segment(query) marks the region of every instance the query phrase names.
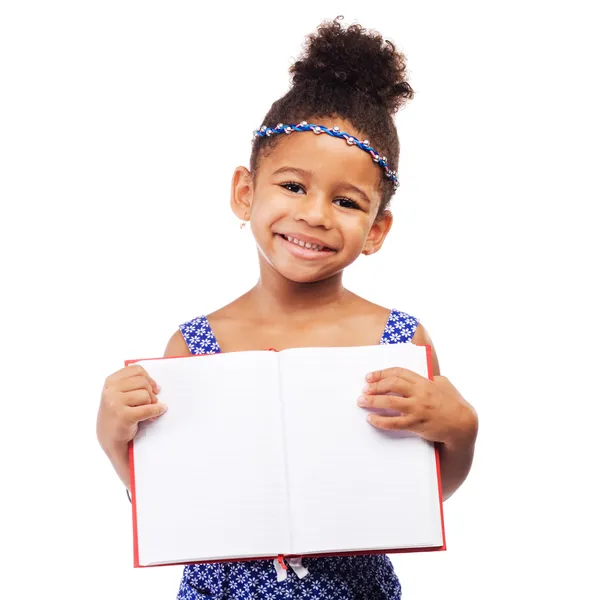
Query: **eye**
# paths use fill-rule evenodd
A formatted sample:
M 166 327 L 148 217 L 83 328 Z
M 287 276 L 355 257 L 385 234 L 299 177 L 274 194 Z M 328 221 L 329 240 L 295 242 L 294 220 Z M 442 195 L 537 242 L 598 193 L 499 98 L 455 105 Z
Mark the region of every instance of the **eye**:
M 280 184 L 280 186 L 289 191 L 295 194 L 300 192 L 301 191 L 305 191 L 302 185 L 299 184 L 294 182 L 288 182 Z
M 356 209 L 360 209 L 360 206 L 354 201 L 347 198 L 341 198 L 337 198 L 333 201 L 335 202 L 339 202 L 339 206 L 343 208 Z

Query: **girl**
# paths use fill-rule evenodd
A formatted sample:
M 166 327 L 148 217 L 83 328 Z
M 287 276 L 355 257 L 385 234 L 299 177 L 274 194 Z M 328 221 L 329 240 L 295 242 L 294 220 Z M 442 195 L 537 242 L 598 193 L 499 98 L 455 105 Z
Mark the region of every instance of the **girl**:
M 342 272 L 362 254 L 371 255 L 381 249 L 393 222 L 388 206 L 397 184 L 399 141 L 392 115 L 414 94 L 405 77 L 405 57 L 379 35 L 355 25 L 344 29 L 338 20 L 322 24 L 316 33 L 308 37 L 304 56 L 291 67 L 294 82 L 288 93 L 273 104 L 254 137 L 249 168 L 237 167 L 232 175 L 231 208 L 244 224 L 249 223 L 258 248 L 260 278 L 255 287 L 225 307 L 181 325 L 167 344 L 165 356 L 297 347 L 369 345 L 380 343 L 433 344 L 424 327 L 406 313 L 376 305 L 342 287 Z M 178 598 L 188 600 L 203 598 L 257 598 L 400 599 L 401 586 L 386 555 L 295 560 L 282 581 L 271 560 L 190 565 L 185 567 Z M 405 369 L 388 369 L 367 375 L 365 391 L 357 400 L 361 406 L 392 409 L 392 416 L 368 416 L 372 426 L 384 429 L 406 429 L 439 444 L 444 498 L 448 498 L 464 481 L 470 469 L 478 425 L 476 413 L 446 378 L 441 377 L 434 349 L 434 382 Z M 129 485 L 128 443 L 135 435 L 140 421 L 160 417 L 167 407 L 158 401 L 159 386 L 140 366 L 128 366 L 106 379 L 98 416 L 98 439 L 125 486 Z

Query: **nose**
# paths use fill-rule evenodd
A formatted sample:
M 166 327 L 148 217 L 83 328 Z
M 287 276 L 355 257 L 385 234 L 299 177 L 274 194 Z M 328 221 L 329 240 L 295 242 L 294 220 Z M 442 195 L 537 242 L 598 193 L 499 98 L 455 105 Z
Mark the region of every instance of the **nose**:
M 309 193 L 304 196 L 298 201 L 294 217 L 298 221 L 303 221 L 311 227 L 321 227 L 329 230 L 332 226 L 332 205 L 328 197 L 323 194 L 313 193 Z

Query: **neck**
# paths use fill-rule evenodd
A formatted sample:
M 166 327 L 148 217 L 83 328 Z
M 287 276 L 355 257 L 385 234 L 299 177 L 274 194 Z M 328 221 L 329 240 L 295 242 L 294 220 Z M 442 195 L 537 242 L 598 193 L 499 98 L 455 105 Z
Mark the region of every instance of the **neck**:
M 342 272 L 322 281 L 307 283 L 298 283 L 287 280 L 261 260 L 260 271 L 260 278 L 256 286 L 247 294 L 247 300 L 251 302 L 254 314 L 274 319 L 279 317 L 289 319 L 292 315 L 301 320 L 314 317 L 314 308 L 319 308 L 321 313 L 328 308 L 337 309 L 354 295 L 342 286 Z

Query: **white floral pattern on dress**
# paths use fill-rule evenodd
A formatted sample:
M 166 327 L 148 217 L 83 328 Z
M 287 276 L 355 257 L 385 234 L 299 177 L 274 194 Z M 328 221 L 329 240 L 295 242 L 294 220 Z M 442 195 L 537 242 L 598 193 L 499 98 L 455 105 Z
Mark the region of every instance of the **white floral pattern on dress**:
M 411 342 L 418 325 L 418 320 L 408 314 L 394 309 L 390 313 L 389 318 L 380 342 L 381 344 L 400 343 Z
M 278 582 L 272 560 L 258 560 L 215 563 L 189 564 L 185 568 L 176 600 L 287 600 L 292 598 L 306 600 L 401 600 L 401 586 L 388 556 L 381 554 L 338 557 L 304 558 L 302 563 L 308 568 L 308 575 L 301 580 L 290 567 L 284 581 Z M 180 329 L 192 354 L 213 354 L 222 352 L 206 317 L 200 316 L 181 325 Z M 418 325 L 418 320 L 403 312 L 392 309 L 379 344 L 407 343 L 411 341 Z
M 205 315 L 196 318 L 181 325 L 179 328 L 186 342 L 191 353 L 195 355 L 210 354 L 220 353 L 220 348 L 212 330 Z

